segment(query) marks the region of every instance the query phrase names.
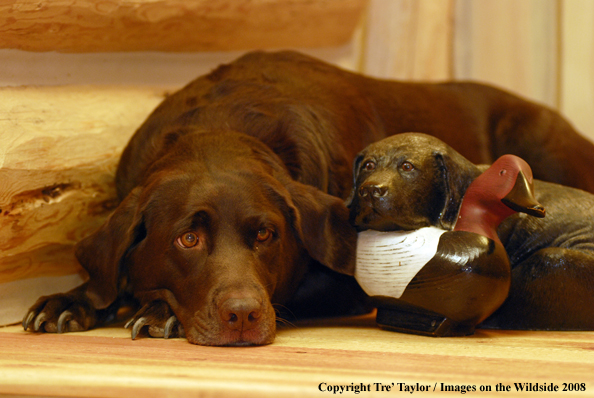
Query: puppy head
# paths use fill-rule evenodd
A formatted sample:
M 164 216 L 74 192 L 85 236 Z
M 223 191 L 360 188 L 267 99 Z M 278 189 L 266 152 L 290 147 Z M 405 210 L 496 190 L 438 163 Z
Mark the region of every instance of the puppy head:
M 405 133 L 389 137 L 371 145 L 358 154 L 354 163 L 354 178 L 353 189 L 346 203 L 350 210 L 350 221 L 359 230 L 373 229 L 382 231 L 395 230 L 410 230 L 430 226 L 452 229 L 455 223 L 462 198 L 468 186 L 481 172 L 477 167 L 443 142 L 431 136 L 417 133 Z
M 102 228 L 79 244 L 77 256 L 90 275 L 88 294 L 98 308 L 103 308 L 113 301 L 118 293 L 118 285 L 125 281 L 125 287 L 144 303 L 154 300 L 166 301 L 182 324 L 189 342 L 206 345 L 241 345 L 270 343 L 274 339 L 276 322 L 273 304 L 286 302 L 299 283 L 311 258 L 342 272 L 352 272 L 355 234 L 348 222 L 348 210 L 339 199 L 293 181 L 267 148 L 250 138 L 239 134 L 202 134 L 196 137 L 185 136 L 171 152 L 154 165 L 143 185 L 134 189 Z

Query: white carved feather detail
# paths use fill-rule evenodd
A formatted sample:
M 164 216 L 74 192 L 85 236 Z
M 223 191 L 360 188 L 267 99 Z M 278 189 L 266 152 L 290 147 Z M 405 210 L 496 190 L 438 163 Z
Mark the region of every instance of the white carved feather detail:
M 355 278 L 367 294 L 371 296 L 387 296 L 399 299 L 410 282 L 423 266 L 436 254 L 440 236 L 448 231 L 433 227 L 427 227 L 412 231 L 398 231 L 384 232 L 369 230 L 360 232 L 358 236 Z

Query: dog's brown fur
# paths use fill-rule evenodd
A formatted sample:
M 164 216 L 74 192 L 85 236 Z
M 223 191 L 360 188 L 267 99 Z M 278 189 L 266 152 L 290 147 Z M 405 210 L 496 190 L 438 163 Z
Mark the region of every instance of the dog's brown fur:
M 121 296 L 133 296 L 143 306 L 133 320 L 133 336 L 146 323 L 153 335 L 173 335 L 183 327 L 190 343 L 224 345 L 261 344 L 272 342 L 275 332 L 275 314 L 271 303 L 285 305 L 298 314 L 344 314 L 356 308 L 361 294 L 351 278 L 334 273 L 321 265 L 346 273 L 352 267 L 355 233 L 348 225 L 348 212 L 340 199 L 347 196 L 351 188 L 351 161 L 363 147 L 381 138 L 406 131 L 422 131 L 441 138 L 474 162 L 488 163 L 503 153 L 514 153 L 529 161 L 537 177 L 594 190 L 594 177 L 587 172 L 594 162 L 594 147 L 555 112 L 491 87 L 470 83 L 423 84 L 376 80 L 348 72 L 294 52 L 267 53 L 253 52 L 194 81 L 165 100 L 140 127 L 124 152 L 115 179 L 122 203 L 101 229 L 78 244 L 77 257 L 90 276 L 89 282 L 69 293 L 40 299 L 26 316 L 23 327 L 46 331 L 87 329 L 101 321 Z M 199 244 L 189 249 L 180 246 L 180 239 L 191 231 Z

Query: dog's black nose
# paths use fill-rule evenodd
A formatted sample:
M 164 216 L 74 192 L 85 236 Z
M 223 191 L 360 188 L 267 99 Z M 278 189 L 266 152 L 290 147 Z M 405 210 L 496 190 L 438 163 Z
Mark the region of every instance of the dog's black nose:
M 231 330 L 246 330 L 253 329 L 260 321 L 262 310 L 261 305 L 255 298 L 230 298 L 223 303 L 219 310 L 220 317 L 224 324 Z
M 380 184 L 364 183 L 359 189 L 359 196 L 363 198 L 368 198 L 372 197 L 379 198 L 385 196 L 388 192 L 388 188 L 384 185 Z

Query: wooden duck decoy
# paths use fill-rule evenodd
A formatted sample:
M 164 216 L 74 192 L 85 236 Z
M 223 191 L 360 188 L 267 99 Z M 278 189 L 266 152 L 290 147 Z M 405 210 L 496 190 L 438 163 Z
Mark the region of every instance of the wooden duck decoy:
M 545 210 L 535 199 L 533 194 L 531 169 L 525 161 L 513 155 L 504 155 L 474 180 L 465 193 L 459 211 L 458 219 L 452 232 L 431 226 L 411 231 L 382 232 L 371 230 L 360 232 L 357 247 L 357 260 L 355 277 L 366 293 L 371 296 L 378 308 L 377 323 L 382 327 L 403 332 L 436 336 L 454 336 L 473 334 L 476 326 L 496 310 L 506 299 L 510 286 L 510 263 L 504 248 L 497 235 L 496 229 L 505 218 L 516 212 L 523 212 L 536 217 L 545 217 Z

